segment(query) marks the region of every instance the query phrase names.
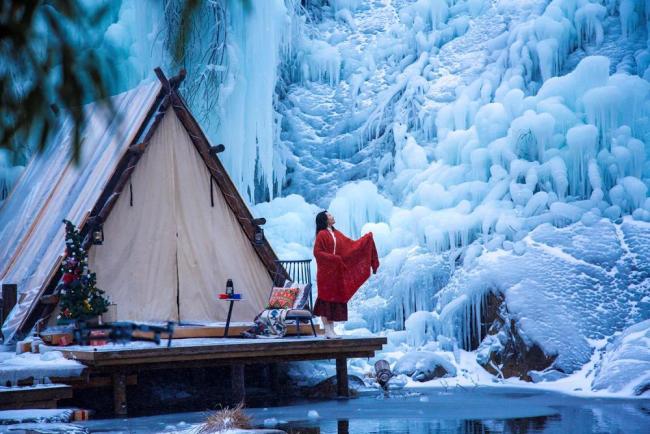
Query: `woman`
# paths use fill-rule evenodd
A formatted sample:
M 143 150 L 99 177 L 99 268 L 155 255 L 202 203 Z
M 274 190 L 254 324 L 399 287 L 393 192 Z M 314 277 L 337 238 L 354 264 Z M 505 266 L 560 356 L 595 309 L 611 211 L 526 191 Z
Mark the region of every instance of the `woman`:
M 314 308 L 314 314 L 321 317 L 325 330 L 326 337 L 330 339 L 340 337 L 334 332 L 333 321 L 347 321 L 347 303 L 360 287 L 370 276 L 370 269 L 375 274 L 379 266 L 377 253 L 372 234 L 368 233 L 356 241 L 351 240 L 334 228 L 335 218 L 325 210 L 316 215 L 316 238 L 314 248 L 314 254 L 317 265 L 317 274 L 318 296 Z

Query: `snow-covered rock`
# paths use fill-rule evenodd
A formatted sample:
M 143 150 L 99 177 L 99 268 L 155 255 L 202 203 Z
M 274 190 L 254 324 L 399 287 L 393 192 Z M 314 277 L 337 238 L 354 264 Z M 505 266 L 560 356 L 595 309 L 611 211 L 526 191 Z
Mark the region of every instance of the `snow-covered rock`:
M 594 390 L 605 390 L 618 393 L 622 392 L 627 395 L 637 395 L 650 394 L 650 320 L 645 320 L 627 328 L 611 343 L 606 347 L 606 351 L 601 362 L 598 367 L 593 384 Z
M 452 362 L 448 359 L 444 353 L 436 353 L 428 351 L 413 351 L 405 355 L 398 360 L 393 369 L 396 374 L 405 374 L 417 381 L 423 382 L 431 380 L 435 378 L 450 377 L 456 376 L 456 368 Z
M 624 222 L 616 225 L 604 219 L 590 227 L 579 223 L 563 228 L 556 228 L 549 224 L 540 226 L 524 239 L 526 250 L 522 256 L 502 251 L 485 253 L 472 270 L 458 270 L 451 283 L 439 293 L 440 322 L 444 333 L 457 338 L 467 349 L 471 349 L 471 337 L 480 333 L 478 329 L 488 293 L 496 291 L 504 296 L 507 309 L 507 321 L 513 321 L 518 334 L 530 349 L 534 343 L 547 355 L 554 357 L 553 367 L 565 373 L 571 373 L 590 360 L 593 350 L 588 339 L 604 339 L 634 323 L 650 317 L 650 300 L 644 297 L 650 288 L 650 269 L 645 265 L 650 255 L 650 225 L 627 218 Z

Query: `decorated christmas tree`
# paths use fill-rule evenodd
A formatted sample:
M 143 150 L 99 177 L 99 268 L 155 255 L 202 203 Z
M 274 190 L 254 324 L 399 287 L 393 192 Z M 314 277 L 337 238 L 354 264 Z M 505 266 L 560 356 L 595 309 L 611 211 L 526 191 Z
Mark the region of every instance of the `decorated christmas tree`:
M 60 311 L 59 321 L 76 320 L 86 320 L 97 316 L 107 311 L 109 302 L 104 295 L 104 291 L 96 287 L 96 275 L 88 270 L 87 253 L 82 246 L 82 238 L 75 225 L 68 220 L 64 220 L 66 233 L 66 244 L 65 257 L 61 266 L 62 278 L 59 286 L 60 292 Z

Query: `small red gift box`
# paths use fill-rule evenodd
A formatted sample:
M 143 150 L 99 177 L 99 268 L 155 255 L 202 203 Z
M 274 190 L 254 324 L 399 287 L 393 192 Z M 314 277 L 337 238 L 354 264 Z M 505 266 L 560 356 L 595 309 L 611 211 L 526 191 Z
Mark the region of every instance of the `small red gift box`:
M 92 346 L 100 346 L 108 344 L 108 336 L 109 332 L 106 330 L 91 330 L 89 336 L 89 344 Z

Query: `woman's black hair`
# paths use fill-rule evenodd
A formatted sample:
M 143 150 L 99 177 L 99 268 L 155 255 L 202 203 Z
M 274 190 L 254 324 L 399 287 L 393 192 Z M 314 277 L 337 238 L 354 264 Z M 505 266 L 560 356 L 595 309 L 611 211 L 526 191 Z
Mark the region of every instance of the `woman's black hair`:
M 315 221 L 316 227 L 316 235 L 322 230 L 327 229 L 328 225 L 328 222 L 327 211 L 325 210 L 317 214 Z

